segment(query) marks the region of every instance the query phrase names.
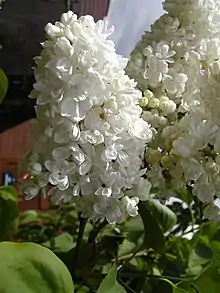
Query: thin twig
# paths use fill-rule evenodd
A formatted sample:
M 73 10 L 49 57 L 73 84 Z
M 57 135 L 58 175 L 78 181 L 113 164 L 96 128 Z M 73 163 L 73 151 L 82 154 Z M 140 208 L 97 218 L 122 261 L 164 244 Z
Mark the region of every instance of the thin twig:
M 122 261 L 129 259 L 132 257 L 133 259 L 134 255 L 134 253 L 132 253 L 125 255 L 121 256 L 116 259 L 117 258 L 112 259 L 111 262 Z M 144 250 L 137 252 L 135 255 L 136 257 L 141 256 L 147 256 L 147 251 L 145 250 Z
M 139 249 L 140 251 L 140 247 L 138 246 L 135 251 L 131 254 L 130 255 L 126 260 L 124 264 L 120 266 L 119 265 L 118 272 L 119 272 L 123 271 L 127 264 L 140 252 Z
M 133 272 L 135 273 L 130 272 L 126 273 L 128 272 L 122 273 L 124 272 L 118 272 L 121 279 L 122 278 L 140 278 L 144 277 L 149 278 L 163 279 L 167 279 L 175 281 L 189 281 L 189 279 L 181 278 L 172 276 L 160 275 L 153 275 L 149 274 L 149 271 L 141 271 L 139 272 Z M 93 278 L 98 278 L 102 279 L 107 275 L 105 274 L 100 274 L 92 273 L 87 276 Z

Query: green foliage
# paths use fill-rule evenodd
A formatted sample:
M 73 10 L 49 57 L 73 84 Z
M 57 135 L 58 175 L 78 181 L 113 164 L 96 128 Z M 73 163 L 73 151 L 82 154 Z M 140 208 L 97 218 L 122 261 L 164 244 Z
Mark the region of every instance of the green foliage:
M 159 201 L 155 200 L 150 200 L 145 203 L 148 205 L 148 208 L 156 219 L 163 230 L 165 232 L 166 232 L 172 229 L 176 223 L 177 222 L 177 218 L 174 212 L 166 206 L 161 204 Z
M 8 89 L 8 80 L 3 70 L 1 68 L 0 70 L 0 104 L 1 104 L 5 97 Z
M 165 239 L 162 228 L 160 226 L 157 220 L 149 208 L 148 204 L 146 203 L 140 203 L 139 208 L 140 214 L 143 221 L 145 232 L 144 244 L 145 244 L 147 248 L 153 248 L 155 251 L 163 253 L 165 246 Z
M 58 252 L 67 252 L 73 248 L 74 246 L 73 238 L 69 233 L 65 232 L 64 233 L 56 237 L 51 239 L 51 240 L 44 243 L 43 244 L 44 246 L 48 248 L 53 249 L 53 251 Z
M 29 211 L 25 211 L 22 215 L 21 213 L 20 220 L 20 224 L 23 225 L 33 222 L 38 221 L 40 218 L 38 213 L 34 210 L 27 210 Z
M 0 241 L 3 241 L 10 240 L 14 234 L 17 228 L 18 224 L 18 215 L 19 217 L 18 208 L 18 202 L 17 193 L 15 189 L 11 186 L 1 186 L 0 189 Z
M 117 266 L 114 264 L 105 278 L 102 282 L 98 289 L 97 293 L 126 293 L 125 289 L 117 282 Z
M 187 204 L 183 206 L 179 203 L 172 203 L 168 208 L 153 200 L 146 202 L 142 202 L 139 206 L 140 215 L 134 218 L 130 217 L 123 223 L 115 226 L 108 225 L 103 220 L 96 223 L 87 221 L 86 226 L 84 221 L 80 220 L 73 206 L 65 205 L 48 213 L 37 213 L 33 211 L 29 211 L 20 215 L 20 225 L 16 236 L 19 241 L 33 241 L 49 248 L 65 263 L 74 281 L 76 293 L 100 292 L 105 293 L 109 292 L 146 293 L 204 293 L 208 292 L 215 293 L 219 292 L 220 248 L 220 228 L 218 223 L 202 221 L 201 208 L 194 200 L 190 191 L 181 194 Z M 186 239 L 187 231 L 191 232 L 192 239 Z
M 64 264 L 49 250 L 39 245 L 31 243 L 22 243 L 2 242 L 0 245 L 0 292 L 3 293 L 19 292 L 26 293 L 37 293 L 41 292 L 48 293 L 73 293 L 74 290 L 72 280 L 70 275 Z
M 176 223 L 177 220 L 175 214 L 167 207 L 154 200 L 150 200 L 146 202 L 141 202 L 139 205 L 139 211 L 144 225 L 145 233 L 144 243 L 147 248 L 153 248 L 157 252 L 163 253 L 165 246 L 165 240 L 164 233 L 171 229 Z

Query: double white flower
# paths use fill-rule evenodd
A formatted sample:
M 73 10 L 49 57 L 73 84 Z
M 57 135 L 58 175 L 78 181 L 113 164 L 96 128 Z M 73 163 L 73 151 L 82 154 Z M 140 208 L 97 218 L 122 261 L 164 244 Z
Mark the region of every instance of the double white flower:
M 41 56 L 35 59 L 37 65 L 35 71 L 36 82 L 30 96 L 37 99 L 37 118 L 34 135 L 32 141 L 32 155 L 28 161 L 30 174 L 26 191 L 30 196 L 36 195 L 36 190 L 49 183 L 53 186 L 48 193 L 57 202 L 61 200 L 74 201 L 78 210 L 85 216 L 93 219 L 106 218 L 110 223 L 121 222 L 126 212 L 134 217 L 138 212 L 137 204 L 139 199 L 144 200 L 148 199 L 150 189 L 148 180 L 141 178 L 146 170 L 141 168 L 146 144 L 151 140 L 152 132 L 149 125 L 140 117 L 142 110 L 138 104 L 141 97 L 141 92 L 135 88 L 136 83 L 123 73 L 127 60 L 116 54 L 113 41 L 106 39 L 112 32 L 104 21 L 95 22 L 91 16 L 78 17 L 70 11 L 62 15 L 61 21 L 46 26 L 47 40 L 42 44 L 43 48 Z M 147 188 L 146 195 L 129 193 L 133 186 L 140 183 Z M 33 172 L 31 166 L 37 164 L 39 172 Z M 39 184 L 41 178 L 45 179 L 43 184 Z
M 137 86 L 145 96 L 139 101 L 144 111 L 142 117 L 153 126 L 154 139 L 149 143 L 149 147 L 145 157 L 148 165 L 147 177 L 153 186 L 156 196 L 160 198 L 166 198 L 172 195 L 178 195 L 181 190 L 190 186 L 194 193 L 201 201 L 206 203 L 205 215 L 209 217 L 214 216 L 220 211 L 214 206 L 215 198 L 220 196 L 220 161 L 219 157 L 220 147 L 220 121 L 219 116 L 220 102 L 220 2 L 213 0 L 164 0 L 163 7 L 167 12 L 152 25 L 151 30 L 144 35 L 132 53 L 126 70 L 129 76 L 137 80 Z

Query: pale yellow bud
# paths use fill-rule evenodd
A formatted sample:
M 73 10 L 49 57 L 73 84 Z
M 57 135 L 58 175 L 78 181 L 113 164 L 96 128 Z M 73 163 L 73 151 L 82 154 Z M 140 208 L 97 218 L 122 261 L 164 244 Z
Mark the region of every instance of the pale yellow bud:
M 155 98 L 153 98 L 149 100 L 148 105 L 150 108 L 158 108 L 160 104 L 160 103 L 159 99 Z
M 139 103 L 140 107 L 145 108 L 148 104 L 148 98 L 145 96 L 143 97 L 139 100 Z
M 148 98 L 148 99 L 152 99 L 154 96 L 153 92 L 149 90 L 145 90 L 144 92 L 144 96 Z

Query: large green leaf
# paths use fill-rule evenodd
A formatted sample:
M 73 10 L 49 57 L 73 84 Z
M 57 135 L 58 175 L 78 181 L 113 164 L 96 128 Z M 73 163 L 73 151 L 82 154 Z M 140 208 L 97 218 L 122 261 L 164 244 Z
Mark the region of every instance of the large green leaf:
M 164 251 L 165 245 L 165 239 L 162 228 L 161 227 L 159 223 L 153 214 L 149 206 L 148 202 L 141 202 L 139 205 L 139 212 L 143 222 L 145 231 L 144 245 L 148 248 L 152 248 L 156 251 L 161 253 Z
M 180 290 L 185 290 L 182 292 L 193 293 L 201 293 L 197 290 L 199 289 L 191 282 L 187 281 L 183 281 L 177 284 L 177 288 Z
M 125 238 L 123 242 L 119 247 L 118 252 L 118 256 L 121 256 L 132 252 L 136 248 L 136 244 L 135 243 L 130 241 L 126 239 Z
M 18 214 L 19 216 L 18 209 L 18 202 L 17 193 L 15 189 L 11 186 L 1 186 L 0 189 L 0 241 L 3 241 L 10 240 L 12 237 L 17 228 L 18 224 Z
M 1 68 L 0 70 L 0 104 L 1 104 L 5 97 L 8 89 L 8 80 L 5 74 Z
M 117 282 L 117 268 L 115 264 L 114 264 L 110 270 L 108 274 L 102 282 L 99 287 L 97 293 L 126 293 L 125 289 Z
M 48 241 L 43 244 L 46 247 L 51 249 L 55 252 L 67 252 L 74 248 L 74 246 L 73 237 L 68 233 L 66 232 L 56 237 L 51 241 Z
M 209 244 L 208 239 L 209 238 L 203 237 L 201 236 L 193 249 L 189 258 L 188 269 L 188 273 L 191 275 L 198 275 L 202 271 L 208 266 L 209 266 L 212 261 L 213 256 L 213 252 Z
M 198 289 L 197 292 L 202 293 L 220 293 L 220 245 L 219 241 L 212 241 L 206 236 L 200 236 L 199 240 L 194 248 L 193 252 L 189 260 L 189 272 L 196 274 L 196 275 L 192 284 L 194 287 Z
M 22 243 L 2 242 L 0 245 L 0 293 L 10 293 L 14 292 L 25 293 L 73 293 L 74 291 L 72 279 L 66 267 L 51 251 L 39 245 L 31 243 Z
M 206 292 L 213 293 L 219 293 L 220 291 L 220 243 L 217 241 L 212 241 L 209 246 L 212 251 L 212 257 L 211 254 L 206 252 L 206 254 L 205 255 L 211 259 L 207 266 L 206 266 L 203 270 L 196 278 L 193 284 L 197 287 L 200 293 L 208 293 Z
M 166 232 L 173 228 L 177 221 L 177 218 L 174 212 L 166 206 L 161 204 L 159 201 L 155 200 L 149 200 L 147 203 L 151 212 L 154 216 L 162 228 L 164 232 Z
M 220 267 L 218 266 L 212 266 L 209 268 L 196 279 L 194 283 L 200 293 L 219 293 L 220 291 Z

